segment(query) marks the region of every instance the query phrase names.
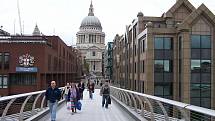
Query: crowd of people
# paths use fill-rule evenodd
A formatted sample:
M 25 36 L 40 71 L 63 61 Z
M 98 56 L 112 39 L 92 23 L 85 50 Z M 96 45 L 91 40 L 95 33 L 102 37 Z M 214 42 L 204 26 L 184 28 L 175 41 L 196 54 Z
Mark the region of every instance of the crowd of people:
M 83 100 L 83 93 L 86 87 L 89 94 L 89 99 L 93 100 L 93 94 L 95 91 L 95 84 L 98 85 L 99 85 L 99 84 L 98 80 L 97 82 L 88 80 L 86 85 L 85 87 L 85 83 L 82 81 L 81 81 L 78 83 L 67 83 L 63 89 L 60 89 L 56 86 L 56 82 L 53 80 L 51 83 L 50 87 L 47 89 L 45 94 L 46 98 L 50 111 L 51 117 L 51 121 L 56 121 L 56 112 L 58 104 L 58 103 L 62 97 L 63 98 L 66 100 L 67 109 L 73 114 L 77 112 L 77 109 L 80 110 L 82 105 L 80 100 Z M 109 81 L 105 81 L 104 85 L 102 82 L 100 84 L 101 88 L 100 90 L 100 94 L 102 97 L 102 107 L 108 108 L 108 105 L 111 104 L 110 91 Z

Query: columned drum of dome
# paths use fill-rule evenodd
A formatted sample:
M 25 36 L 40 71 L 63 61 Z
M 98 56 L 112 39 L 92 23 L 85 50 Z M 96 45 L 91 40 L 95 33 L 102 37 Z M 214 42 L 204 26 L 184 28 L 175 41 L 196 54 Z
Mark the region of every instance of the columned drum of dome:
M 76 43 L 77 47 L 82 53 L 83 60 L 85 60 L 89 65 L 89 70 L 91 75 L 93 75 L 92 77 L 98 78 L 102 77 L 102 56 L 105 49 L 105 34 L 106 33 L 102 32 L 102 26 L 100 20 L 95 16 L 94 15 L 94 10 L 92 2 L 91 2 L 88 15 L 82 21 L 79 30 L 76 35 L 77 37 L 77 41 Z

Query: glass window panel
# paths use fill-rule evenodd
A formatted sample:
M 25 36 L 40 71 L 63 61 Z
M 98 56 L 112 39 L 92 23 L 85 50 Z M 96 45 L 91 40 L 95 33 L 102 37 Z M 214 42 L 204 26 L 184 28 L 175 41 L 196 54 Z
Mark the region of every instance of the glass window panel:
M 191 60 L 191 71 L 194 72 L 200 72 L 200 60 Z
M 211 72 L 211 60 L 201 60 L 201 72 Z
M 154 40 L 155 44 L 154 43 L 155 47 L 153 48 L 158 49 L 163 49 L 163 38 L 159 37 L 155 37 L 155 42 Z
M 164 82 L 173 82 L 173 74 L 171 73 L 164 73 Z
M 171 96 L 172 94 L 172 86 L 171 85 L 168 85 L 164 86 L 164 95 L 167 96 Z
M 2 68 L 2 64 L 3 60 L 2 62 L 3 57 L 2 59 L 2 53 L 0 53 L 0 69 Z
M 191 84 L 191 97 L 200 97 L 201 85 L 199 84 Z
M 164 95 L 163 94 L 163 86 L 155 86 L 155 95 L 160 96 Z
M 200 98 L 191 98 L 191 101 L 190 101 L 192 105 L 199 106 L 200 106 Z
M 191 49 L 191 58 L 194 59 L 200 59 L 201 57 L 201 51 L 200 50 L 202 49 Z
M 164 37 L 164 49 L 171 49 L 171 38 L 166 37 L 165 39 Z
M 211 49 L 201 49 L 201 59 L 211 59 Z
M 155 53 L 154 58 L 157 59 L 164 59 L 164 51 L 162 50 L 155 50 Z
M 154 63 L 155 68 L 155 72 L 163 72 L 164 71 L 164 67 L 163 60 L 155 60 L 155 65 Z
M 191 83 L 200 83 L 200 78 L 201 80 L 200 76 L 200 73 L 192 73 L 191 76 Z
M 155 73 L 154 77 L 154 81 L 157 82 L 163 82 L 164 81 L 163 77 L 164 75 L 163 74 L 165 73 Z
M 201 48 L 211 48 L 211 36 L 201 36 Z
M 168 60 L 164 60 L 164 71 L 166 72 L 170 72 L 170 61 Z
M 0 88 L 2 88 L 3 83 L 2 78 L 3 78 L 1 74 L 0 77 Z
M 200 35 L 192 35 L 191 38 L 191 48 L 200 48 Z
M 211 102 L 210 98 L 201 98 L 201 107 L 210 108 L 211 107 L 210 104 L 211 106 Z
M 209 92 L 211 92 L 211 88 L 210 84 L 201 84 L 201 97 L 211 97 L 211 93 Z
M 209 73 L 201 73 L 201 83 L 211 83 L 211 74 Z
M 8 86 L 8 78 L 9 77 L 5 76 L 3 78 L 3 88 L 7 88 Z
M 173 58 L 173 54 L 172 50 L 164 50 L 164 54 L 163 59 L 168 59 L 169 60 Z

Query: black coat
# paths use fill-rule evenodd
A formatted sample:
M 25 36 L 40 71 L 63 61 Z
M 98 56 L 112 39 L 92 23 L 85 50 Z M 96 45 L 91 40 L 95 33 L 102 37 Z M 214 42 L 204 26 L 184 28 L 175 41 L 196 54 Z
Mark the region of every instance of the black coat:
M 50 86 L 46 91 L 45 96 L 46 96 L 46 100 L 48 100 L 52 103 L 56 102 L 58 99 L 58 102 L 61 98 L 61 93 L 60 89 L 56 88 L 52 89 Z
M 85 88 L 85 84 L 83 82 L 82 84 L 80 83 L 79 82 L 78 86 L 80 93 L 84 93 L 83 92 Z

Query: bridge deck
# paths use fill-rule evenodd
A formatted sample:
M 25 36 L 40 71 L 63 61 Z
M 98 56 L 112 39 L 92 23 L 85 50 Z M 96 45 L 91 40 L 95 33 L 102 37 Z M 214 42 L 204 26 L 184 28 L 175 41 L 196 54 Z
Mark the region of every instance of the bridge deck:
M 68 120 L 75 121 L 136 121 L 131 117 L 118 105 L 113 101 L 112 102 L 108 109 L 102 108 L 101 103 L 101 96 L 99 96 L 99 90 L 97 89 L 94 94 L 93 100 L 89 99 L 88 93 L 86 90 L 84 93 L 84 99 L 80 102 L 82 102 L 82 110 L 80 111 L 76 111 L 78 112 L 73 115 L 72 116 L 71 112 L 66 109 L 66 104 L 63 104 L 63 106 L 57 110 L 57 121 L 70 121 Z M 39 121 L 50 121 L 50 115 L 48 115 Z

